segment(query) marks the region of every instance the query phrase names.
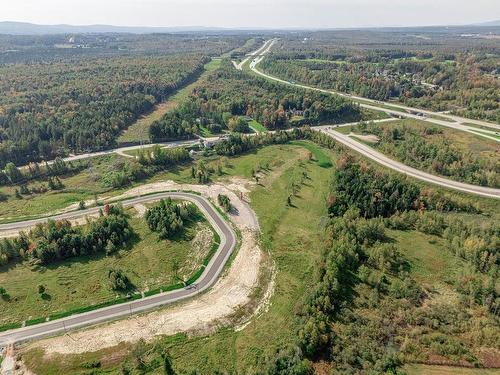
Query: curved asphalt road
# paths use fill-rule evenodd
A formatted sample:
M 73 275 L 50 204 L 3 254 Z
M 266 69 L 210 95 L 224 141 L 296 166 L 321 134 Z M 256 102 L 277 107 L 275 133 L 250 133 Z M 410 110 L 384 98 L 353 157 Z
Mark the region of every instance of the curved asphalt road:
M 394 160 L 366 145 L 342 133 L 334 131 L 331 126 L 314 127 L 310 129 L 322 132 L 328 135 L 344 145 L 381 164 L 392 169 L 423 181 L 428 182 L 448 188 L 464 192 L 492 198 L 500 198 L 500 189 L 491 188 L 463 183 L 430 174 L 419 170 Z
M 430 174 L 416 169 L 394 160 L 366 145 L 338 132 L 333 131 L 331 126 L 321 126 L 310 128 L 325 133 L 348 147 L 381 164 L 394 170 L 408 175 L 423 181 L 433 183 L 448 188 L 464 192 L 492 198 L 500 198 L 500 189 L 491 188 L 463 183 Z M 422 120 L 468 132 L 468 128 L 460 123 L 453 123 L 428 117 L 424 118 L 413 114 L 400 112 L 365 104 L 360 104 L 361 107 L 384 112 L 395 115 Z M 289 82 L 259 71 L 256 67 L 263 59 L 265 54 L 269 52 L 276 39 L 272 39 L 260 56 L 255 59 L 250 63 L 250 67 L 255 73 L 278 82 L 307 89 L 333 94 L 339 94 L 339 93 L 299 84 Z M 409 109 L 408 107 L 400 106 L 398 107 Z M 495 124 L 488 124 L 491 126 L 499 126 Z M 424 112 L 434 114 L 428 111 Z M 345 94 L 340 95 L 347 96 Z M 435 115 L 441 115 L 436 113 Z
M 271 39 L 264 44 L 267 48 L 258 50 L 259 54 L 250 64 L 250 69 L 257 74 L 269 79 L 282 83 L 297 87 L 345 97 L 354 101 L 358 101 L 360 106 L 364 108 L 384 112 L 391 115 L 408 117 L 435 123 L 436 124 L 450 127 L 465 131 L 480 130 L 466 125 L 467 123 L 490 128 L 497 131 L 500 130 L 500 125 L 481 120 L 470 119 L 444 113 L 439 113 L 428 110 L 418 108 L 410 107 L 395 103 L 379 101 L 354 95 L 331 90 L 322 89 L 284 80 L 279 78 L 265 73 L 257 69 L 257 65 L 264 59 L 265 54 L 269 53 L 271 48 L 278 39 Z M 494 136 L 495 131 L 481 130 L 491 133 L 491 136 L 476 133 L 474 134 L 484 136 L 490 139 L 498 141 Z M 445 118 L 451 122 L 440 120 L 437 118 L 418 116 L 417 113 Z M 380 105 L 386 105 L 395 109 L 380 107 Z M 403 112 L 395 110 L 396 108 L 411 112 Z
M 57 334 L 70 330 L 115 319 L 188 298 L 200 293 L 209 288 L 214 284 L 237 243 L 236 236 L 231 228 L 206 198 L 191 193 L 179 192 L 164 192 L 122 201 L 123 206 L 131 206 L 135 204 L 153 201 L 168 197 L 187 200 L 196 204 L 210 222 L 221 238 L 221 242 L 210 262 L 197 282 L 186 288 L 160 294 L 84 313 L 53 321 L 0 333 L 0 348 L 15 343 Z M 0 225 L 0 230 L 27 229 L 38 223 L 49 220 L 45 218 L 18 223 Z M 93 208 L 89 209 L 50 217 L 54 219 L 72 219 L 87 215 L 96 214 L 100 208 Z

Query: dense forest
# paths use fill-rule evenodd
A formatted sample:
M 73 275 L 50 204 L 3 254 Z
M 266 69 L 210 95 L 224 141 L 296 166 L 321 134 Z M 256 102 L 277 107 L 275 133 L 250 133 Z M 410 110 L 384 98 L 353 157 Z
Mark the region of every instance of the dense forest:
M 199 75 L 210 57 L 218 56 L 246 45 L 248 38 L 244 35 L 159 34 L 151 35 L 111 34 L 86 34 L 78 35 L 14 36 L 0 34 L 0 133 L 0 168 L 4 168 L 8 161 L 18 165 L 73 153 L 112 147 L 118 135 L 140 116 L 149 111 L 173 92 Z
M 488 40 L 476 40 L 472 47 L 465 38 L 451 38 L 447 35 L 429 35 L 426 43 L 416 40 L 409 35 L 401 35 L 394 33 L 378 34 L 370 41 L 355 33 L 347 40 L 344 32 L 325 34 L 313 34 L 303 40 L 291 39 L 284 40 L 275 48 L 272 57 L 265 59 L 261 66 L 263 70 L 286 79 L 325 88 L 358 95 L 377 100 L 385 100 L 394 99 L 411 106 L 427 108 L 438 111 L 449 110 L 467 117 L 485 119 L 496 122 L 500 122 L 500 108 L 498 104 L 500 96 L 499 69 L 499 48 Z M 389 36 L 396 39 L 400 38 L 400 43 L 386 41 Z M 346 44 L 341 44 L 338 40 L 343 40 Z
M 244 46 L 249 37 L 243 34 L 230 34 L 224 35 L 218 34 L 208 35 L 196 33 L 182 34 L 156 34 L 142 35 L 111 33 L 91 33 L 89 34 L 66 34 L 31 36 L 0 35 L 0 64 L 25 63 L 29 64 L 45 62 L 77 61 L 83 59 L 104 57 L 106 58 L 122 56 L 163 56 L 173 54 L 197 54 L 201 53 L 208 56 L 214 57 Z
M 205 126 L 214 133 L 218 133 L 222 129 L 233 129 L 232 122 L 235 116 L 249 116 L 255 119 L 270 130 L 286 128 L 293 125 L 310 124 L 317 124 L 324 121 L 335 123 L 360 120 L 361 116 L 358 106 L 340 97 L 279 85 L 247 74 L 241 71 L 236 70 L 228 60 L 224 60 L 218 70 L 214 71 L 204 84 L 196 88 L 187 101 L 168 113 L 160 120 L 152 124 L 150 131 L 151 141 L 155 142 L 188 137 L 199 131 L 200 127 Z
M 199 55 L 175 55 L 167 57 L 149 57 L 84 60 L 80 62 L 56 62 L 45 64 L 23 65 L 12 65 L 0 67 L 0 90 L 3 94 L 0 100 L 0 167 L 4 167 L 7 162 L 13 162 L 17 165 L 36 160 L 53 158 L 71 152 L 100 149 L 112 146 L 118 134 L 142 114 L 152 109 L 154 104 L 164 99 L 193 75 L 202 70 L 206 58 Z

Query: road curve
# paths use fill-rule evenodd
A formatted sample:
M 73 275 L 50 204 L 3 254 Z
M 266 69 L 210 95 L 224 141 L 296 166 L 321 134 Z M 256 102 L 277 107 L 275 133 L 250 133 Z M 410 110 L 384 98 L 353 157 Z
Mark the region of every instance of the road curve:
M 348 136 L 333 130 L 331 126 L 321 126 L 310 129 L 324 133 L 346 146 L 379 163 L 389 168 L 420 180 L 463 192 L 470 193 L 491 198 L 500 198 L 500 189 L 491 188 L 464 183 L 448 179 L 427 173 L 401 163 L 392 159 L 364 144 L 355 140 Z
M 195 194 L 184 192 L 164 192 L 122 201 L 123 206 L 131 206 L 135 204 L 149 202 L 169 197 L 187 200 L 197 205 L 220 236 L 221 242 L 216 252 L 200 277 L 195 283 L 185 288 L 148 297 L 68 317 L 32 326 L 7 331 L 0 333 L 0 348 L 11 344 L 58 334 L 74 329 L 111 320 L 152 309 L 156 307 L 182 300 L 196 295 L 211 287 L 216 281 L 237 243 L 236 235 L 232 229 L 207 199 Z M 24 222 L 0 225 L 0 230 L 27 229 L 40 222 L 48 221 L 48 218 Z M 53 216 L 52 219 L 69 219 L 97 213 L 99 207 L 85 210 Z
M 257 69 L 257 65 L 261 62 L 277 40 L 278 39 L 272 39 L 266 42 L 267 48 L 261 52 L 250 64 L 250 68 L 254 73 L 271 80 L 292 86 L 324 93 L 338 95 L 357 102 L 360 107 L 367 109 L 384 112 L 392 116 L 410 118 L 428 122 L 443 126 L 452 128 L 463 131 L 499 142 L 494 130 L 483 130 L 466 125 L 468 123 L 486 127 L 491 129 L 500 130 L 500 125 L 479 120 L 469 119 L 447 114 L 432 112 L 432 111 L 391 103 L 378 101 L 336 91 L 323 89 L 287 81 L 263 72 Z M 450 121 L 439 120 L 439 118 L 435 118 L 417 115 L 417 113 L 445 118 Z M 380 107 L 381 104 L 392 107 L 394 109 Z M 396 110 L 396 108 L 409 112 L 403 112 Z M 478 129 L 481 133 L 477 133 Z
M 500 189 L 491 188 L 463 183 L 434 175 L 416 169 L 396 161 L 373 149 L 343 134 L 331 130 L 332 126 L 320 126 L 311 128 L 314 130 L 320 131 L 330 136 L 346 146 L 383 165 L 392 169 L 423 181 L 433 183 L 451 189 L 486 197 L 495 198 L 500 198 Z M 278 82 L 301 88 L 332 94 L 338 94 L 338 93 L 313 87 L 289 82 L 259 71 L 256 67 L 263 59 L 265 54 L 269 52 L 276 40 L 273 38 L 267 46 L 266 50 L 262 52 L 260 56 L 253 60 L 250 64 L 250 69 L 262 76 Z M 423 118 L 420 116 L 408 113 L 404 113 L 361 103 L 361 107 L 367 108 L 392 114 L 426 121 L 460 130 L 471 132 L 468 128 L 460 123 L 452 123 L 438 119 L 428 118 Z M 340 95 L 346 96 L 344 93 Z

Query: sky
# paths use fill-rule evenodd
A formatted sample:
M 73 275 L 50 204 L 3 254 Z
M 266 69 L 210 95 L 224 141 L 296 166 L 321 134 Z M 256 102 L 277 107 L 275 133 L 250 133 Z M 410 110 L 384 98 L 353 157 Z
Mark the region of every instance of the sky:
M 0 21 L 17 21 L 44 24 L 70 24 L 77 25 L 102 24 L 124 26 L 203 26 L 236 28 L 241 27 L 278 28 L 320 28 L 390 26 L 416 26 L 466 24 L 496 20 L 500 19 L 500 0 L 310 0 L 72 0 L 0 0 Z

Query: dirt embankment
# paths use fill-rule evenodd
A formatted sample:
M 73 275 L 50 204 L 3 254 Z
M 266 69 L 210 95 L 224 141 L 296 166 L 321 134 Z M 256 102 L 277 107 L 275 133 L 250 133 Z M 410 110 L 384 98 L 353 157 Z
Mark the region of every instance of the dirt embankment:
M 30 344 L 28 348 L 35 347 L 42 347 L 48 356 L 53 353 L 67 354 L 94 351 L 115 346 L 122 342 L 135 342 L 141 339 L 150 340 L 159 335 L 171 335 L 179 332 L 198 333 L 208 333 L 224 325 L 244 323 L 244 320 L 235 321 L 235 317 L 241 309 L 250 304 L 254 313 L 263 309 L 261 301 L 269 301 L 272 290 L 268 287 L 258 303 L 252 300 L 253 294 L 259 284 L 261 265 L 266 258 L 259 247 L 258 238 L 259 228 L 257 218 L 244 198 L 248 199 L 247 181 L 235 179 L 229 182 L 228 187 L 216 184 L 210 185 L 182 185 L 170 181 L 144 185 L 133 189 L 114 199 L 123 199 L 149 193 L 170 190 L 186 190 L 198 192 L 216 202 L 218 193 L 229 196 L 234 209 L 229 215 L 231 221 L 241 234 L 241 245 L 230 266 L 212 288 L 207 292 L 190 300 L 163 309 L 127 319 L 70 333 L 69 335 L 57 337 Z

